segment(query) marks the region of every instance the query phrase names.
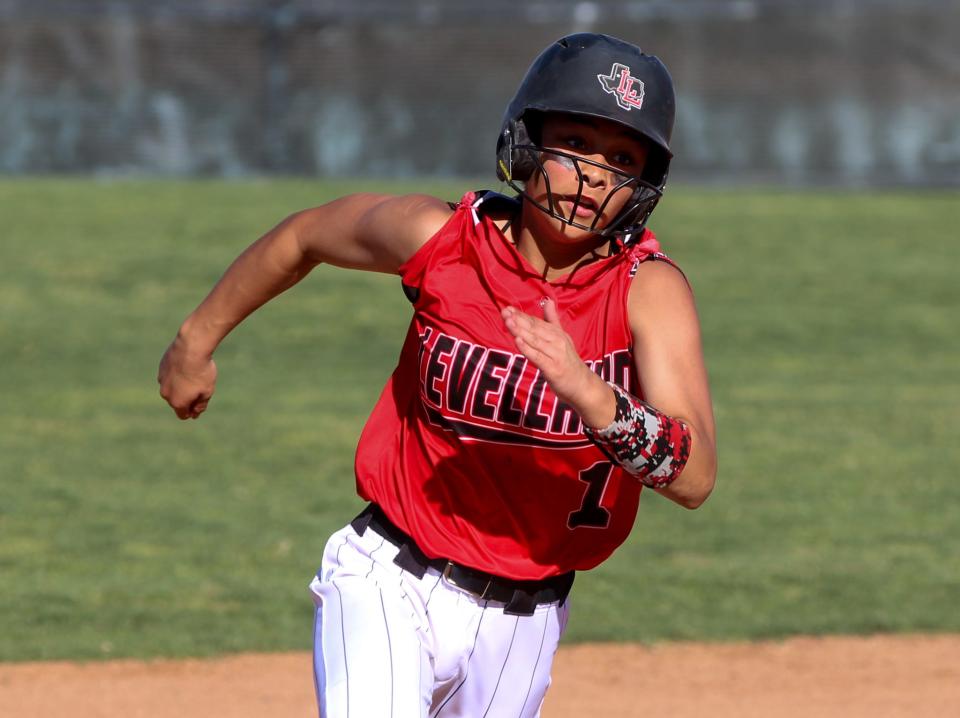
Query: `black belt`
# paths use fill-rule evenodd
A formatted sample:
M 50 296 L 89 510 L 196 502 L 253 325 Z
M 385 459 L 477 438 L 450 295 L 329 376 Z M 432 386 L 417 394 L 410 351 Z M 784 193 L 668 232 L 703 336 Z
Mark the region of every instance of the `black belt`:
M 439 571 L 447 582 L 481 600 L 490 600 L 505 603 L 504 612 L 511 615 L 532 616 L 537 605 L 565 600 L 572 586 L 574 578 L 574 571 L 545 579 L 530 581 L 512 580 L 460 565 L 446 559 L 432 559 L 427 557 L 412 539 L 389 519 L 378 505 L 370 503 L 350 524 L 360 536 L 370 527 L 400 549 L 393 563 L 422 579 L 429 567 Z

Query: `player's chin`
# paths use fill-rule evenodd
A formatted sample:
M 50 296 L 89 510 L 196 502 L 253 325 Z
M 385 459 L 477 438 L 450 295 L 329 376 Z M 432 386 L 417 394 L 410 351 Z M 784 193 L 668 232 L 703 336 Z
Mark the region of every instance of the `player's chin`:
M 596 246 L 606 241 L 605 237 L 600 234 L 603 225 L 599 223 L 597 228 L 589 229 L 589 224 L 579 227 L 557 218 L 551 218 L 547 232 L 555 243 L 567 245 L 585 245 L 585 251 L 590 251 Z
M 607 217 L 592 214 L 588 216 L 577 216 L 572 219 L 565 219 L 553 218 L 554 230 L 564 242 L 577 242 L 594 241 L 602 239 L 601 233 L 608 223 Z

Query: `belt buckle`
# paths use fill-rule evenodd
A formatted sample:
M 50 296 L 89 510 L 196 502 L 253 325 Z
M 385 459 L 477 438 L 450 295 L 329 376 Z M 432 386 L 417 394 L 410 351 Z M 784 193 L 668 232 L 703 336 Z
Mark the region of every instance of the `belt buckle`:
M 445 582 L 462 592 L 475 597 L 481 600 L 485 600 L 487 593 L 491 587 L 493 580 L 492 578 L 488 579 L 486 584 L 481 592 L 472 591 L 458 584 L 453 578 L 451 573 L 456 564 L 448 560 L 442 571 L 442 577 Z

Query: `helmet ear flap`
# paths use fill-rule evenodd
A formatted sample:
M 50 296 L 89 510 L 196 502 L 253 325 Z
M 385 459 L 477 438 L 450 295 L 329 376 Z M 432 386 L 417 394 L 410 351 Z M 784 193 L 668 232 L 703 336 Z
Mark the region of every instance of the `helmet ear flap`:
M 497 165 L 497 176 L 501 181 L 512 182 L 525 182 L 532 176 L 536 168 L 536 163 L 529 150 L 516 149 L 518 145 L 531 145 L 531 140 L 526 126 L 522 118 L 508 121 L 498 142 Z
M 671 159 L 670 155 L 657 145 L 651 142 L 650 149 L 643 170 L 641 177 L 645 181 L 661 190 L 665 185 Z

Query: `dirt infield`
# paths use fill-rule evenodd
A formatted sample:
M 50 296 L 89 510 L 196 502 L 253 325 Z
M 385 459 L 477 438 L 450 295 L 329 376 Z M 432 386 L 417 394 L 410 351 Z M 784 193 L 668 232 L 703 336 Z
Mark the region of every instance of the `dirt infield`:
M 960 716 L 960 636 L 903 636 L 858 638 L 796 638 L 780 642 L 717 645 L 666 644 L 648 648 L 630 645 L 581 645 L 562 648 L 555 663 L 554 680 L 543 714 L 547 718 L 569 718 L 587 716 L 698 718 L 801 718 L 884 718 L 893 717 L 926 718 Z M 299 654 L 244 655 L 215 660 L 0 664 L 0 717 L 33 718 L 70 715 L 74 718 L 208 718 L 215 715 L 236 718 L 315 717 L 310 657 Z

